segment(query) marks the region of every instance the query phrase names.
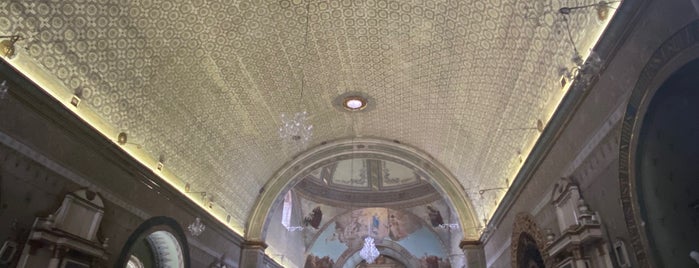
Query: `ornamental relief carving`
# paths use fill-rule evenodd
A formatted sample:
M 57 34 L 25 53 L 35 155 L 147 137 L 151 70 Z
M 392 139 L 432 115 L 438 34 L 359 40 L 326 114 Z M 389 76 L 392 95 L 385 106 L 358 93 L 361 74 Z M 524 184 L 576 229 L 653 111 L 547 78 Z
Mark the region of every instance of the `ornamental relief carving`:
M 520 267 L 519 264 L 523 261 L 520 252 L 525 249 L 521 247 L 531 246 L 531 241 L 536 243 L 536 248 L 540 254 L 545 267 L 553 267 L 552 261 L 548 254 L 547 250 L 545 249 L 546 241 L 541 229 L 539 228 L 532 215 L 528 213 L 521 213 L 516 216 L 512 234 L 511 261 L 511 267 Z M 530 244 L 526 246 L 526 243 L 520 243 L 521 240 L 524 241 L 528 241 Z M 524 236 L 526 239 L 520 239 Z

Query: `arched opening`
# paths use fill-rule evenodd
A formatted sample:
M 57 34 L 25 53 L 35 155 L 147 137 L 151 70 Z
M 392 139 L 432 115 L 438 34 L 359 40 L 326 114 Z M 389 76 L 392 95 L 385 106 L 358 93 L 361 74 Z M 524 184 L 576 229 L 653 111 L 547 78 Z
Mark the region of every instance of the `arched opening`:
M 672 74 L 659 88 L 651 100 L 642 121 L 635 158 L 636 188 L 640 205 L 640 212 L 643 220 L 650 249 L 657 264 L 662 267 L 689 267 L 697 264 L 688 257 L 691 251 L 699 251 L 699 207 L 699 142 L 699 91 L 696 86 L 699 82 L 699 60 L 693 60 Z
M 547 267 L 553 267 L 553 261 L 548 252 L 544 246 L 545 244 L 543 234 L 532 216 L 527 213 L 521 213 L 516 216 L 513 228 L 513 233 L 511 237 L 512 241 L 512 246 L 510 250 L 511 258 L 511 267 L 523 268 L 522 267 L 528 268 L 532 267 L 536 268 Z
M 647 62 L 629 98 L 621 131 L 619 146 L 619 177 L 621 201 L 631 245 L 636 264 L 641 267 L 661 266 L 665 259 L 673 259 L 658 249 L 657 243 L 663 240 L 669 241 L 670 236 L 658 237 L 663 232 L 670 233 L 686 229 L 678 226 L 662 227 L 673 225 L 677 222 L 677 218 L 673 219 L 656 214 L 658 207 L 664 206 L 674 213 L 676 203 L 678 211 L 683 210 L 686 214 L 677 217 L 686 217 L 692 213 L 687 213 L 690 204 L 681 204 L 678 196 L 672 196 L 672 188 L 677 189 L 677 184 L 667 182 L 680 180 L 675 171 L 670 174 L 668 168 L 677 167 L 681 162 L 665 162 L 666 158 L 661 159 L 651 155 L 666 151 L 689 150 L 689 144 L 685 149 L 685 144 L 674 141 L 670 144 L 666 138 L 669 132 L 660 135 L 660 140 L 649 128 L 649 120 L 659 123 L 664 119 L 649 119 L 659 116 L 650 111 L 652 106 L 662 105 L 660 99 L 670 100 L 661 95 L 685 94 L 690 93 L 690 89 L 670 89 L 673 83 L 691 83 L 696 81 L 691 78 L 691 74 L 696 72 L 696 60 L 699 55 L 699 48 L 695 38 L 685 38 L 699 35 L 699 20 L 695 20 L 678 31 L 661 45 Z M 689 110 L 683 112 L 671 112 L 677 116 L 662 124 L 669 124 L 678 120 L 685 122 L 678 126 L 686 130 L 697 123 L 693 114 L 686 114 Z M 680 252 L 680 248 L 674 247 L 669 256 L 676 256 L 677 260 L 687 261 L 689 252 Z M 684 102 L 697 104 L 697 100 L 685 95 L 677 104 Z M 652 110 L 673 109 L 685 109 L 668 104 Z M 699 240 L 691 232 L 681 236 L 694 241 Z M 685 188 L 680 192 L 695 191 L 691 188 Z M 651 189 L 653 184 L 663 187 L 658 189 Z M 652 224 L 651 219 L 655 218 L 656 222 Z M 640 167 L 647 164 L 652 167 Z M 648 141 L 655 143 L 645 145 Z M 688 265 L 677 264 L 682 267 Z
M 360 249 L 358 248 L 347 250 L 342 258 L 336 263 L 334 267 L 352 268 L 361 267 L 390 267 L 394 268 L 403 267 L 409 268 L 428 267 L 452 267 L 446 263 L 444 259 L 435 258 L 425 259 L 419 259 L 411 255 L 408 249 L 404 248 L 399 243 L 388 241 L 376 246 L 380 253 L 379 257 L 371 264 L 367 264 L 360 255 Z M 439 266 L 441 260 L 442 266 Z
M 536 242 L 532 236 L 526 233 L 521 233 L 518 242 L 517 259 L 517 268 L 545 268 L 543 257 Z
M 189 258 L 188 249 L 184 233 L 177 223 L 172 219 L 165 217 L 156 217 L 148 220 L 141 224 L 131 235 L 122 249 L 119 258 L 115 267 L 137 268 L 144 267 L 158 267 L 160 268 L 169 267 L 189 268 Z
M 367 264 L 366 261 L 363 261 L 359 264 L 354 267 L 357 268 L 362 268 L 381 267 L 383 268 L 387 267 L 394 268 L 407 268 L 407 266 L 399 259 L 389 256 L 381 254 L 377 259 L 376 259 L 374 263 L 370 264 Z
M 458 180 L 443 167 L 429 156 L 413 148 L 393 142 L 375 139 L 352 139 L 331 142 L 313 149 L 301 155 L 281 168 L 264 187 L 249 218 L 245 236 L 248 241 L 264 241 L 269 224 L 272 210 L 283 202 L 284 194 L 311 172 L 329 163 L 348 158 L 370 158 L 383 159 L 395 162 L 405 163 L 417 172 L 424 173 L 426 178 L 431 178 L 429 182 L 445 199 L 458 216 L 460 225 L 464 231 L 464 240 L 477 240 L 479 236 L 478 229 L 479 225 L 470 201 Z

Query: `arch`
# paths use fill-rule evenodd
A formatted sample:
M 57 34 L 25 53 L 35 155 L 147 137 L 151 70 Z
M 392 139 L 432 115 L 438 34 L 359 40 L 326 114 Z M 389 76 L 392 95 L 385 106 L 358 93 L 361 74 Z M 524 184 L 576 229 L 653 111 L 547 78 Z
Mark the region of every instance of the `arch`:
M 426 229 L 438 239 L 442 249 L 448 252 L 449 248 L 447 244 L 442 239 L 440 235 L 433 228 L 429 228 L 430 223 L 421 218 L 417 215 L 410 211 L 397 208 L 388 208 L 388 209 L 401 212 L 408 216 L 412 220 L 419 223 L 422 227 L 427 227 Z M 337 223 L 338 218 L 353 213 L 358 210 L 368 209 L 366 208 L 358 208 L 351 210 L 349 210 L 343 213 L 340 213 L 329 219 L 323 224 L 313 236 L 310 240 L 309 246 L 306 250 L 307 255 L 311 249 L 321 235 L 328 229 L 331 224 Z M 451 231 L 454 232 L 461 232 L 460 228 L 458 231 Z
M 401 260 L 407 268 L 415 268 L 420 267 L 420 261 L 416 258 L 406 249 L 396 242 L 389 240 L 385 240 L 377 242 L 376 246 L 380 253 L 380 254 L 391 257 L 397 260 Z M 342 253 L 342 254 L 335 263 L 336 267 L 348 267 L 353 268 L 363 261 L 359 254 L 361 247 L 356 248 L 351 248 Z
M 281 203 L 283 194 L 300 181 L 305 175 L 314 170 L 335 161 L 357 157 L 384 159 L 405 164 L 426 177 L 433 178 L 430 182 L 436 190 L 444 196 L 448 205 L 452 207 L 457 216 L 464 232 L 464 240 L 478 240 L 479 236 L 477 229 L 478 223 L 472 206 L 463 187 L 455 177 L 444 167 L 427 154 L 416 149 L 402 144 L 398 142 L 367 138 L 339 140 L 320 145 L 300 155 L 280 168 L 270 180 L 265 184 L 247 221 L 245 237 L 247 241 L 264 241 L 272 209 Z
M 641 207 L 638 197 L 636 166 L 636 156 L 641 125 L 653 97 L 662 84 L 677 70 L 691 61 L 699 57 L 699 21 L 695 20 L 678 31 L 664 42 L 649 59 L 643 69 L 631 93 L 622 123 L 619 148 L 619 179 L 621 200 L 626 226 L 630 236 L 630 242 L 639 267 L 654 267 L 655 259 L 650 253 L 650 247 L 641 212 Z
M 131 249 L 140 241 L 144 239 L 150 244 L 158 263 L 164 263 L 162 267 L 172 267 L 166 265 L 173 261 L 182 264 L 178 267 L 190 268 L 190 260 L 188 244 L 185 233 L 176 221 L 170 217 L 158 216 L 149 219 L 142 223 L 129 237 L 124 245 L 116 262 L 115 267 L 125 267 L 130 258 Z M 175 250 L 178 254 L 173 255 L 168 253 L 157 257 L 159 252 L 165 251 L 171 252 Z M 178 257 L 174 261 L 172 257 Z
M 524 261 L 523 254 L 533 246 L 535 246 L 539 253 L 545 267 L 553 267 L 553 263 L 545 247 L 545 239 L 540 229 L 531 215 L 527 213 L 521 213 L 516 216 L 512 234 L 511 259 L 511 267 L 520 267 L 519 264 Z

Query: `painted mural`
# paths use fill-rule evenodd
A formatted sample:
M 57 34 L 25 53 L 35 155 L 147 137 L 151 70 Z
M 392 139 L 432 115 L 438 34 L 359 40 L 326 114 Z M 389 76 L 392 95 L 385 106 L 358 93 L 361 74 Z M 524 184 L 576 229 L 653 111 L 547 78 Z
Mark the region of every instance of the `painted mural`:
M 316 256 L 312 254 L 309 254 L 306 259 L 304 266 L 304 268 L 333 268 L 334 264 L 334 262 L 331 258 L 327 256 L 321 257 Z
M 349 211 L 321 205 L 303 199 L 303 208 L 307 213 L 303 223 L 309 227 L 302 231 L 307 244 L 306 258 L 304 267 L 331 267 L 340 260 L 342 256 L 347 256 L 362 246 L 363 240 L 366 236 L 374 237 L 379 248 L 383 244 L 395 243 L 404 249 L 407 258 L 413 258 L 412 264 L 422 268 L 442 268 L 451 267 L 450 259 L 452 239 L 452 235 L 460 236 L 459 230 L 447 230 L 439 226 L 453 221 L 452 213 L 443 201 L 435 202 L 402 210 L 383 208 L 363 208 Z
M 430 220 L 432 227 L 439 227 L 439 226 L 444 224 L 443 217 L 442 219 L 441 212 L 437 209 L 433 208 L 433 207 L 429 205 L 425 207 L 428 211 L 428 216 Z
M 451 265 L 448 258 L 444 258 L 436 256 L 425 256 L 420 259 L 420 268 L 451 268 Z
M 322 219 L 323 215 L 320 206 L 315 207 L 310 214 L 308 216 L 304 217 L 303 222 L 304 226 L 309 226 L 309 225 L 315 229 L 319 229 Z
M 382 240 L 386 238 L 396 241 L 400 240 L 408 236 L 422 226 L 419 220 L 412 215 L 403 211 L 384 208 L 366 208 L 352 211 L 348 213 L 338 216 L 335 223 L 335 233 L 331 239 L 336 239 L 350 247 L 355 247 L 361 244 L 364 237 L 371 236 L 378 240 Z

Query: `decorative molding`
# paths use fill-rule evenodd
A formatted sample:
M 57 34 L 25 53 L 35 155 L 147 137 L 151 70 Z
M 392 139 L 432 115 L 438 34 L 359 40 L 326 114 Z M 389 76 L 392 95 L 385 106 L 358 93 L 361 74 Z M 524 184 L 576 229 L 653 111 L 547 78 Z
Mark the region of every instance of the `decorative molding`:
M 478 237 L 476 230 L 478 224 L 476 215 L 464 188 L 454 176 L 443 166 L 427 154 L 412 147 L 386 140 L 371 138 L 357 138 L 332 141 L 312 149 L 294 159 L 278 170 L 262 189 L 247 223 L 246 239 L 263 241 L 265 236 L 272 208 L 280 204 L 283 199 L 283 194 L 290 189 L 310 172 L 339 159 L 349 157 L 386 159 L 406 166 L 412 169 L 422 177 L 431 178 L 430 183 L 445 199 L 448 204 L 456 213 L 463 230 L 469 230 L 464 233 L 464 239 L 474 239 Z
M 46 157 L 42 154 L 36 151 L 13 138 L 0 130 L 0 143 L 5 145 L 10 148 L 66 179 L 76 184 L 89 189 L 99 189 L 100 195 L 112 203 L 128 211 L 143 220 L 150 218 L 150 215 L 144 211 L 139 209 L 134 206 L 130 205 L 110 191 L 91 182 L 87 179 L 64 167 L 60 164 Z
M 511 267 L 518 267 L 518 252 L 520 244 L 519 241 L 521 236 L 526 234 L 533 238 L 541 255 L 541 256 L 544 261 L 545 267 L 554 267 L 552 259 L 549 257 L 548 252 L 545 247 L 546 241 L 544 236 L 531 214 L 525 213 L 521 213 L 516 216 L 511 239 L 514 242 L 511 247 Z
M 570 87 L 569 92 L 564 97 L 550 120 L 517 174 L 510 187 L 492 216 L 489 224 L 497 228 L 503 221 L 524 188 L 556 142 L 574 114 L 591 90 L 584 90 L 584 83 L 573 82 Z M 603 58 L 612 60 L 636 25 L 635 22 L 641 18 L 640 13 L 646 9 L 651 1 L 647 0 L 639 0 L 635 1 L 625 1 L 619 5 L 618 10 L 602 36 L 593 49 Z M 596 79 L 587 84 L 587 88 L 592 88 L 598 83 Z M 607 65 L 603 65 L 599 74 L 603 75 Z M 480 238 L 486 243 L 491 236 Z
M 487 259 L 487 267 L 491 267 L 494 263 L 498 261 L 500 257 L 507 249 L 509 249 L 512 243 L 512 237 L 507 237 L 507 239 L 503 244 L 496 252 L 496 253 L 489 257 L 492 257 Z
M 459 248 L 463 249 L 466 247 L 479 247 L 483 246 L 483 243 L 479 240 L 462 240 L 459 244 Z
M 41 119 L 43 124 L 49 124 L 66 133 L 70 138 L 78 141 L 85 146 L 82 150 L 90 150 L 102 156 L 115 166 L 124 170 L 129 174 L 139 174 L 134 177 L 134 183 L 141 183 L 157 187 L 161 196 L 170 200 L 178 200 L 180 209 L 191 215 L 198 215 L 212 223 L 212 229 L 216 229 L 217 233 L 238 246 L 243 239 L 241 235 L 235 232 L 216 219 L 194 203 L 168 184 L 164 183 L 153 185 L 153 181 L 162 182 L 161 178 L 154 173 L 152 168 L 144 166 L 127 154 L 110 140 L 99 133 L 92 127 L 87 125 L 64 106 L 48 95 L 33 81 L 20 73 L 6 62 L 0 60 L 0 76 L 23 90 L 11 91 L 12 100 Z M 98 189 L 104 199 L 124 209 L 143 220 L 149 219 L 153 216 L 121 199 L 113 192 L 94 183 L 92 179 L 87 178 L 72 171 L 53 159 L 49 158 L 40 152 L 43 148 L 33 148 L 28 146 L 12 137 L 12 133 L 5 133 L 0 130 L 0 142 L 15 150 L 66 179 L 89 189 Z M 32 140 L 27 141 L 31 144 Z
M 159 231 L 166 231 L 173 242 L 177 244 L 181 253 L 182 263 L 184 268 L 189 268 L 191 263 L 189 245 L 184 231 L 176 220 L 163 216 L 157 216 L 147 220 L 137 227 L 131 234 L 122 248 L 116 261 L 115 267 L 125 267 L 125 266 L 129 259 L 131 248 L 142 239 L 146 239 L 149 235 Z
M 387 240 L 382 241 L 377 241 L 376 244 L 377 248 L 382 255 L 388 256 L 394 258 L 394 259 L 403 261 L 405 265 L 410 268 L 415 268 L 419 267 L 420 261 L 414 256 L 405 248 L 395 241 Z M 344 267 L 349 261 L 353 260 L 356 255 L 358 255 L 362 247 L 359 244 L 359 247 L 349 248 L 342 253 L 335 262 L 335 267 Z M 354 265 L 349 266 L 354 267 L 357 263 Z
M 649 252 L 649 247 L 637 198 L 636 180 L 633 161 L 635 160 L 635 149 L 645 110 L 653 95 L 658 88 L 658 82 L 660 78 L 667 79 L 659 75 L 664 71 L 668 71 L 666 66 L 685 51 L 697 45 L 699 41 L 699 21 L 693 21 L 678 31 L 663 43 L 648 60 L 639 77 L 633 89 L 626 108 L 622 125 L 619 148 L 619 177 L 621 201 L 625 221 L 630 237 L 630 242 L 639 267 L 653 267 L 654 261 Z
M 429 203 L 443 198 L 432 186 L 426 183 L 422 183 L 396 190 L 386 190 L 378 192 L 365 191 L 367 192 L 343 190 L 336 188 L 331 188 L 320 184 L 313 180 L 305 179 L 297 184 L 294 189 L 304 198 L 315 202 L 343 208 L 372 207 L 380 207 L 403 208 L 412 207 Z
M 260 249 L 264 251 L 268 246 L 264 241 L 246 240 L 241 244 L 242 248 L 247 249 Z

